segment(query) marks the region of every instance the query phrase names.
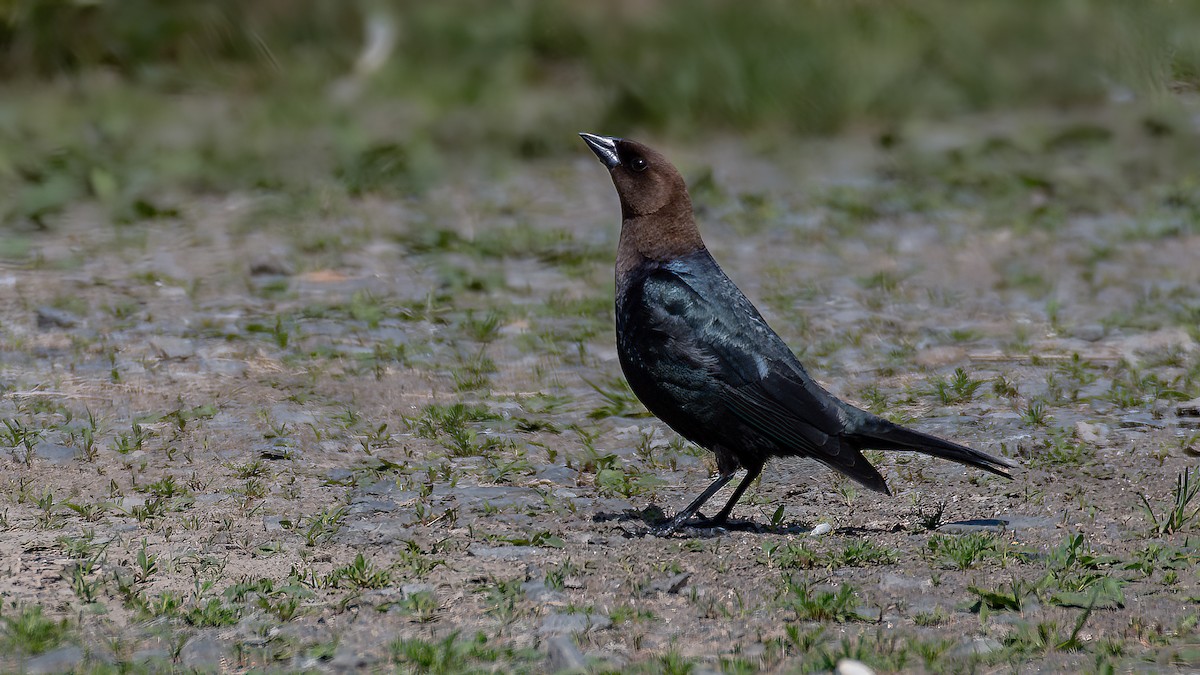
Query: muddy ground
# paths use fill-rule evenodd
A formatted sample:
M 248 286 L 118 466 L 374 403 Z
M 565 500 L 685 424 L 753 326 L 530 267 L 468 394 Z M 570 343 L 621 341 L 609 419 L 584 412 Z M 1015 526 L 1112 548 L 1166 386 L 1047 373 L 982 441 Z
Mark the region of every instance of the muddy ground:
M 303 199 L 264 192 L 173 196 L 178 208 L 127 224 L 85 200 L 41 227 L 12 231 L 0 271 L 0 572 L 5 670 L 417 670 L 728 672 L 822 670 L 847 657 L 884 671 L 1083 671 L 1200 669 L 1200 498 L 1190 500 L 1200 446 L 1194 399 L 1200 396 L 1200 204 L 1194 123 L 1111 109 L 1100 113 L 1012 116 L 904 129 L 899 140 L 872 133 L 758 149 L 732 139 L 663 147 L 688 176 L 712 253 L 829 390 L 890 417 L 1021 462 L 1011 481 L 918 455 L 874 454 L 895 496 L 872 494 L 805 460 L 772 462 L 734 514 L 754 528 L 646 537 L 647 524 L 682 507 L 710 482 L 713 459 L 650 418 L 623 387 L 612 335 L 612 264 L 619 209 L 605 172 L 581 143 L 577 157 L 464 169 L 415 198 L 352 197 L 316 179 Z

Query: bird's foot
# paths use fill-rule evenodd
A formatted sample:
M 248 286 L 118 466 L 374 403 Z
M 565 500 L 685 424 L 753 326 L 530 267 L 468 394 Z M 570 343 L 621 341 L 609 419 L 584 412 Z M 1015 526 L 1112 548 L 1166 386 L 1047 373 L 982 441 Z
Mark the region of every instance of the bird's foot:
M 679 513 L 673 518 L 650 528 L 649 533 L 657 537 L 666 537 L 671 535 L 683 527 L 693 528 L 697 527 L 697 523 L 713 523 L 713 520 L 705 517 L 701 514 L 695 514 L 699 517 L 694 520 L 689 520 L 692 514 L 685 511 Z M 701 525 L 701 527 L 712 527 L 712 525 Z
M 723 517 L 709 518 L 697 513 L 698 518 L 690 519 L 677 517 L 650 528 L 649 533 L 658 537 L 670 536 L 682 528 L 695 530 L 715 532 L 733 531 L 761 531 L 761 527 L 752 521 L 740 520 L 731 520 Z
M 673 519 L 649 528 L 649 534 L 656 537 L 668 537 L 672 535 L 682 527 L 687 525 L 686 521 L 680 521 L 677 519 Z

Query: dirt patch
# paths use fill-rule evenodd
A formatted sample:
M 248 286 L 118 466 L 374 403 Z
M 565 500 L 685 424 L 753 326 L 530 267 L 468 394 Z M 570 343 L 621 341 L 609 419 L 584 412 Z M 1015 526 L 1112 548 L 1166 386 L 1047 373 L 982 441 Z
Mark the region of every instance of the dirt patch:
M 925 164 L 846 139 L 850 164 L 818 172 L 837 143 L 812 144 L 765 159 L 679 148 L 678 160 L 693 175 L 702 228 L 717 259 L 832 392 L 912 425 L 1022 462 L 1012 482 L 920 456 L 878 453 L 875 459 L 897 495 L 876 496 L 802 460 L 771 463 L 734 514 L 756 526 L 744 531 L 693 531 L 666 540 L 643 536 L 648 522 L 683 506 L 708 483 L 712 460 L 649 418 L 621 382 L 611 331 L 611 274 L 618 210 L 606 178 L 581 145 L 577 160 L 526 165 L 506 179 L 462 177 L 415 201 L 337 200 L 293 214 L 261 194 L 197 198 L 176 218 L 119 226 L 81 205 L 47 231 L 26 235 L 29 255 L 0 267 L 0 439 L 4 465 L 0 582 L 8 668 L 178 667 L 219 670 L 368 668 L 537 670 L 578 667 L 672 671 L 827 668 L 846 657 L 886 670 L 939 670 L 1037 663 L 1054 670 L 1200 665 L 1196 483 L 1198 433 L 1192 400 L 1200 395 L 1200 245 L 1194 198 L 1169 176 L 1082 209 L 1073 201 L 1099 184 L 1068 170 L 1078 164 L 1103 174 L 1156 150 L 1138 136 L 1008 156 L 981 132 Z M 1044 162 L 1036 180 L 1022 170 Z

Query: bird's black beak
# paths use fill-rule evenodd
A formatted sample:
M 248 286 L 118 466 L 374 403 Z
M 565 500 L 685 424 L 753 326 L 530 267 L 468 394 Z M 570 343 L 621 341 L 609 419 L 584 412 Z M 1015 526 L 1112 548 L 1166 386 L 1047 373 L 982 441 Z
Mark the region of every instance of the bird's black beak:
M 597 156 L 610 170 L 617 166 L 620 162 L 616 148 L 616 143 L 621 140 L 620 138 L 608 137 L 596 135 L 588 133 L 580 133 L 580 135 L 590 148 Z

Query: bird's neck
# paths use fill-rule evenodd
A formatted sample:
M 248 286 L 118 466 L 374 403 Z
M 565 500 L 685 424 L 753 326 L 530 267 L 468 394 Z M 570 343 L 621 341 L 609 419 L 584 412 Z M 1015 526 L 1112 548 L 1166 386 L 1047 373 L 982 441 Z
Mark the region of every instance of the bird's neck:
M 690 201 L 686 197 L 682 200 L 670 203 L 654 213 L 626 217 L 623 222 L 618 246 L 616 270 L 618 281 L 631 273 L 646 261 L 663 262 L 678 259 L 705 248 L 693 216 Z

